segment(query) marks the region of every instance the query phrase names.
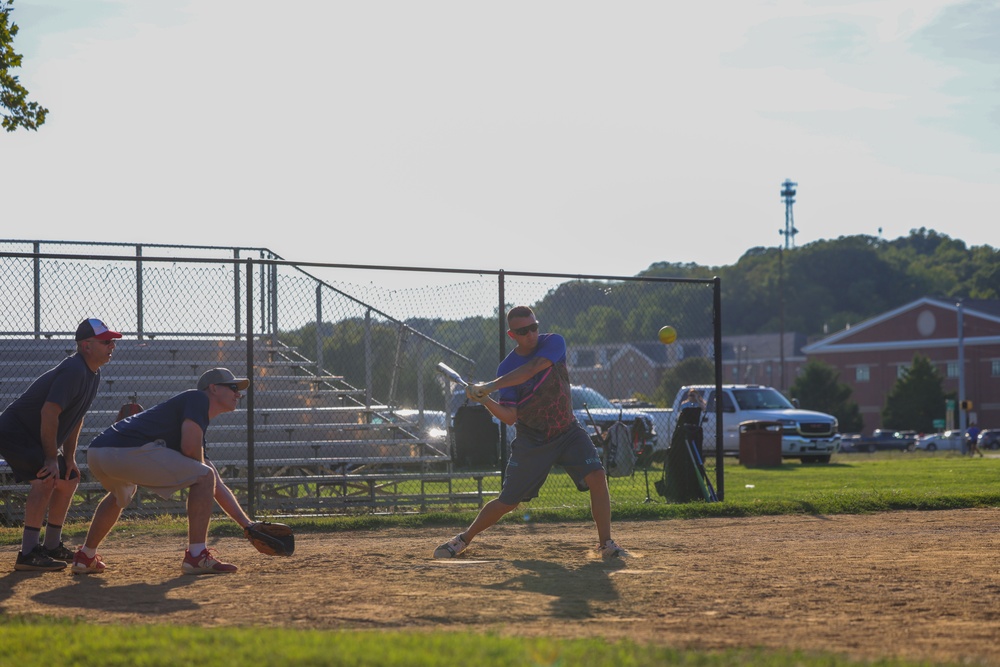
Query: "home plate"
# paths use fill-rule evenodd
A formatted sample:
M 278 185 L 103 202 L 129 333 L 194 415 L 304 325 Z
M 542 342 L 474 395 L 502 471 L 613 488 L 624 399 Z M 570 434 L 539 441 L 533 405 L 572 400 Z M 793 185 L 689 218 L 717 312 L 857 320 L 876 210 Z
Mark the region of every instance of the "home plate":
M 498 563 L 500 561 L 490 560 L 477 560 L 455 559 L 436 559 L 428 562 L 427 564 L 438 566 L 443 566 L 478 565 L 494 563 Z

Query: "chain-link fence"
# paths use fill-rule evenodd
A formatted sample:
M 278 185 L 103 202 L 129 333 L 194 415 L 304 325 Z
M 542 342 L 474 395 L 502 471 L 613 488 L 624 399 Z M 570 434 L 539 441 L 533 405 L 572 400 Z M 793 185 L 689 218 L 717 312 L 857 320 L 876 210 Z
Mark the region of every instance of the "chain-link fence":
M 75 351 L 73 333 L 80 320 L 96 316 L 124 335 L 101 372 L 103 384 L 84 422 L 77 458 L 85 477 L 71 516 L 87 518 L 104 491 L 86 472 L 86 448 L 91 439 L 114 422 L 122 404 L 136 402 L 147 408 L 193 386 L 203 371 L 220 365 L 253 379 L 238 410 L 215 418 L 207 431 L 206 453 L 253 515 L 327 514 L 476 508 L 500 492 L 512 429 L 475 413 L 459 388 L 434 370 L 442 361 L 471 380 L 493 379 L 498 362 L 514 347 L 506 332 L 505 312 L 514 305 L 532 306 L 543 330 L 564 335 L 577 416 L 599 441 L 611 423 L 621 420 L 629 427 L 638 459 L 630 475 L 610 479 L 614 503 L 658 502 L 653 483 L 661 477 L 672 393 L 682 384 L 715 382 L 718 364 L 718 281 L 341 265 L 288 262 L 266 249 L 22 241 L 0 241 L 0 293 L 8 306 L 0 316 L 0 406 L 7 406 L 38 376 Z M 588 506 L 589 496 L 576 490 L 567 475 L 554 471 L 533 506 Z M 19 521 L 27 485 L 13 483 L 8 466 L 0 464 L 3 520 Z M 128 513 L 141 515 L 183 510 L 183 493 L 168 501 L 141 491 Z M 680 333 L 677 342 L 665 346 L 656 339 L 658 329 L 669 322 Z

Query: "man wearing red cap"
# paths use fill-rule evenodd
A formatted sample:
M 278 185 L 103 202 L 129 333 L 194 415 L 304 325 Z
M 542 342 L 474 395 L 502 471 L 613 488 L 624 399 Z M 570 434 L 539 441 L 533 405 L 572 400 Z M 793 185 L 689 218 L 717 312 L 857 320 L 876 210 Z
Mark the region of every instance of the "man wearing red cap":
M 15 571 L 53 571 L 65 569 L 75 554 L 62 544 L 62 527 L 81 477 L 75 458 L 77 443 L 84 419 L 100 386 L 100 368 L 110 361 L 119 333 L 111 330 L 100 320 L 91 318 L 80 323 L 75 334 L 77 351 L 39 377 L 0 414 L 0 455 L 10 466 L 17 482 L 29 481 L 21 549 L 16 559 Z M 43 521 L 46 525 L 44 542 L 40 541 Z

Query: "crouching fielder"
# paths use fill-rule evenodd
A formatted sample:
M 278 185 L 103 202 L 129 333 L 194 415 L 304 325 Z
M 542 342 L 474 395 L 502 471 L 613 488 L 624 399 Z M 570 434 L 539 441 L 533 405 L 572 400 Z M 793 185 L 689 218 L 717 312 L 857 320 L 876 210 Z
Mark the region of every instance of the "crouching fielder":
M 90 471 L 108 492 L 97 507 L 84 544 L 75 554 L 72 569 L 73 574 L 102 573 L 106 566 L 96 551 L 135 495 L 138 485 L 147 488 L 167 499 L 178 490 L 187 488 L 188 547 L 181 565 L 183 573 L 191 575 L 229 573 L 237 571 L 236 566 L 219 560 L 206 543 L 213 502 L 217 502 L 226 514 L 244 528 L 252 523 L 211 462 L 205 459 L 205 435 L 211 419 L 236 409 L 243 390 L 249 386 L 248 378 L 237 378 L 226 368 L 216 368 L 203 373 L 197 384 L 197 389 L 187 390 L 153 407 L 115 423 L 92 440 L 88 450 L 88 463 Z

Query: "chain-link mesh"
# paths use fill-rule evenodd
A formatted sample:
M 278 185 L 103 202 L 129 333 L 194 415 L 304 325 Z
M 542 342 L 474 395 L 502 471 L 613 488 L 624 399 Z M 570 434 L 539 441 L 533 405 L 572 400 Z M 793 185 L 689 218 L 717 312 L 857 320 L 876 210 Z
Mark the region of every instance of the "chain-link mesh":
M 256 515 L 473 509 L 499 494 L 512 429 L 493 421 L 476 432 L 459 426 L 456 416 L 467 403 L 462 392 L 434 369 L 442 361 L 473 381 L 493 379 L 498 362 L 513 348 L 503 316 L 514 305 L 531 305 L 543 330 L 563 334 L 568 344 L 567 362 L 574 387 L 574 410 L 599 444 L 611 423 L 621 420 L 630 428 L 639 458 L 630 475 L 610 479 L 613 503 L 654 502 L 653 482 L 660 477 L 669 435 L 669 405 L 681 384 L 714 382 L 715 282 L 658 278 L 617 278 L 416 269 L 381 270 L 330 265 L 298 266 L 261 249 L 83 244 L 0 241 L 0 292 L 8 306 L 0 316 L 0 347 L 4 372 L 0 382 L 0 405 L 7 406 L 40 374 L 76 351 L 72 333 L 83 318 L 98 317 L 125 334 L 102 372 L 102 386 L 84 422 L 77 459 L 85 478 L 71 512 L 75 518 L 87 518 L 104 491 L 86 472 L 86 448 L 91 439 L 112 423 L 124 403 L 137 402 L 147 408 L 193 386 L 202 372 L 221 365 L 253 379 L 239 410 L 214 418 L 207 432 L 207 453 L 239 498 Z M 532 506 L 589 506 L 589 499 L 557 467 Z M 20 521 L 26 485 L 14 483 L 7 466 L 0 465 L 3 520 Z M 183 493 L 168 501 L 141 491 L 128 514 L 183 512 Z M 675 343 L 663 346 L 655 337 L 663 324 L 673 324 L 681 335 Z

